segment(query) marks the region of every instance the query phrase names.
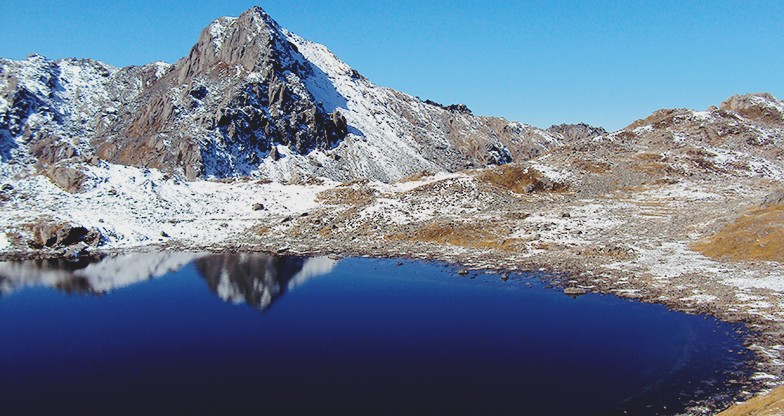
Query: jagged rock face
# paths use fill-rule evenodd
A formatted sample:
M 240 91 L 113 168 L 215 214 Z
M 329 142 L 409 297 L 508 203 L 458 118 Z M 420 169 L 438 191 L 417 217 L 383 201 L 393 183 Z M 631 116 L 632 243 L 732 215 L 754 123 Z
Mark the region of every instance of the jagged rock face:
M 283 181 L 302 175 L 323 176 L 338 180 L 361 178 L 390 181 L 421 171 L 451 171 L 531 158 L 558 144 L 561 135 L 491 117 L 477 117 L 464 105 L 445 106 L 376 86 L 335 57 L 327 48 L 307 41 L 283 29 L 259 8 L 253 8 L 237 18 L 220 18 L 204 29 L 188 55 L 173 65 L 162 63 L 118 69 L 96 61 L 80 60 L 49 61 L 37 55 L 21 62 L 0 60 L 0 155 L 3 161 L 36 162 L 45 166 L 73 158 L 77 161 L 95 155 L 110 162 L 155 168 L 192 178 L 255 175 Z
M 566 124 L 554 125 L 548 128 L 547 131 L 554 134 L 560 135 L 565 143 L 583 139 L 589 139 L 609 133 L 604 128 L 591 126 L 584 123 L 579 123 L 577 124 Z
M 33 55 L 24 61 L 12 61 L 0 59 L 0 157 L 2 161 L 24 163 L 37 162 L 45 167 L 63 160 L 89 156 L 95 151 L 90 142 L 97 132 L 104 130 L 117 119 L 116 109 L 123 106 L 144 87 L 144 72 L 154 72 L 162 64 L 153 64 L 140 68 L 118 69 L 96 61 L 69 59 L 51 61 L 37 55 Z
M 212 176 L 249 175 L 276 145 L 283 145 L 296 154 L 306 154 L 316 149 L 329 149 L 347 135 L 345 120 L 337 113 L 328 113 L 314 98 L 303 81 L 313 75 L 314 69 L 285 38 L 280 27 L 259 9 L 252 9 L 236 19 L 222 18 L 202 31 L 200 38 L 187 57 L 175 64 L 173 69 L 146 93 L 142 94 L 131 108 L 138 108 L 97 141 L 98 153 L 104 158 L 114 162 L 158 168 L 182 167 L 189 178 L 202 174 Z M 171 142 L 180 143 L 172 147 Z

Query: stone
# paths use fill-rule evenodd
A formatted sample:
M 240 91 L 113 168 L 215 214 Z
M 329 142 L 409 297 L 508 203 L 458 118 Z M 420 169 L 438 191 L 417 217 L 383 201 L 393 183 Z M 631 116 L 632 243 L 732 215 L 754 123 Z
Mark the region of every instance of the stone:
M 56 185 L 62 189 L 70 193 L 74 193 L 82 191 L 86 176 L 78 167 L 67 164 L 58 164 L 45 170 L 44 174 Z
M 265 206 L 263 204 L 259 203 L 254 203 L 251 208 L 252 208 L 253 211 L 257 211 L 264 210 L 265 208 Z
M 574 297 L 584 295 L 588 292 L 584 289 L 576 287 L 566 287 L 563 292 L 565 295 Z

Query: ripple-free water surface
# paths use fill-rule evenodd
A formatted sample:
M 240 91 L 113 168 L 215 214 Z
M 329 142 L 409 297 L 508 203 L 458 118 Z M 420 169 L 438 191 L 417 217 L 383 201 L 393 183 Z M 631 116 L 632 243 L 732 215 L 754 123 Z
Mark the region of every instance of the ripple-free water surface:
M 505 283 L 495 274 L 476 273 L 460 278 L 453 268 L 437 263 L 353 258 L 336 261 L 325 258 L 274 257 L 258 254 L 200 255 L 177 253 L 159 253 L 108 258 L 101 263 L 75 266 L 49 262 L 0 263 L 0 402 L 4 414 L 405 414 L 570 415 L 673 414 L 682 409 L 684 403 L 727 391 L 727 381 L 745 375 L 747 356 L 735 327 L 709 318 L 672 312 L 662 306 L 638 303 L 609 296 L 587 295 L 574 299 L 546 287 L 532 275 L 515 275 Z

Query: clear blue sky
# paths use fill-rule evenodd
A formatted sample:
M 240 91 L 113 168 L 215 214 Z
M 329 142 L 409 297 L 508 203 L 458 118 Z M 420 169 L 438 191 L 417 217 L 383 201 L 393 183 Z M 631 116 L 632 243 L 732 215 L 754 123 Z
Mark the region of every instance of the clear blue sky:
M 737 93 L 767 91 L 784 99 L 784 1 L 457 1 L 259 0 L 255 1 L 67 0 L 0 0 L 0 56 L 19 60 L 34 51 L 50 58 L 91 57 L 119 66 L 162 60 L 172 62 L 187 54 L 202 28 L 219 15 L 235 16 L 254 5 L 260 5 L 282 25 L 308 39 L 327 45 L 341 58 L 376 83 L 444 103 L 465 102 L 476 114 L 495 115 L 544 127 L 554 123 L 583 121 L 615 130 L 662 107 L 705 108 Z

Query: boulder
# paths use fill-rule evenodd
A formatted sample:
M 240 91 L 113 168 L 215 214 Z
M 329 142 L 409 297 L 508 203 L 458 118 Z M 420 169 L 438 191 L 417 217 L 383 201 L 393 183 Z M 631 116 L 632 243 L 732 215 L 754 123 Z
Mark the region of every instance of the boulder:
M 576 287 L 566 287 L 563 292 L 565 295 L 574 297 L 584 295 L 588 292 L 584 289 Z
M 72 165 L 64 164 L 55 165 L 45 170 L 43 174 L 47 177 L 56 185 L 67 192 L 74 193 L 82 191 L 86 176 L 79 168 Z
M 30 245 L 36 248 L 62 248 L 82 243 L 93 247 L 99 245 L 103 237 L 99 230 L 94 228 L 88 228 L 78 225 L 67 223 L 38 222 L 32 226 L 32 240 Z

